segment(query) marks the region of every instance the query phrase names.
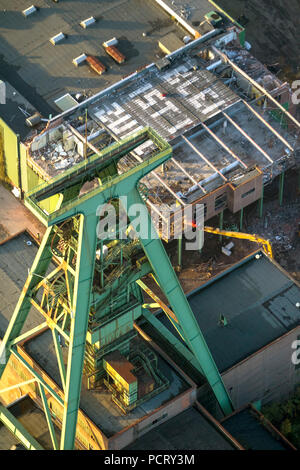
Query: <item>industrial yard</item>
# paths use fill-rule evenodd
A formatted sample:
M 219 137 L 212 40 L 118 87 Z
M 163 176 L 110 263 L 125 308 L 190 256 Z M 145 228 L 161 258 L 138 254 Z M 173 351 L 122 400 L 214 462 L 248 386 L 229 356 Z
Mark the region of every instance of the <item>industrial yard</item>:
M 0 1 L 0 450 L 101 450 L 134 456 L 136 451 L 167 452 L 241 450 L 296 450 L 298 446 L 297 413 L 289 416 L 287 403 L 296 404 L 300 382 L 297 346 L 300 335 L 300 137 L 299 109 L 291 85 L 298 77 L 299 45 L 294 37 L 293 2 L 274 1 L 271 9 L 263 2 L 195 0 L 181 3 L 168 0 L 36 0 L 32 5 L 25 0 Z

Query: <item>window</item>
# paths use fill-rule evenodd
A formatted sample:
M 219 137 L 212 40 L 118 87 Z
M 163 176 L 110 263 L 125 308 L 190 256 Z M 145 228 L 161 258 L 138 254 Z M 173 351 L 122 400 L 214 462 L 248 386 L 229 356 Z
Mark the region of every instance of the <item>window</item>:
M 254 192 L 255 190 L 255 188 L 252 188 L 252 189 L 241 195 L 243 196 L 240 197 L 244 198 L 248 196 Z
M 215 198 L 215 210 L 218 210 L 225 207 L 226 205 L 226 194 L 221 194 Z
M 164 414 L 153 421 L 152 424 L 153 425 L 160 421 L 168 416 L 168 413 L 164 413 Z

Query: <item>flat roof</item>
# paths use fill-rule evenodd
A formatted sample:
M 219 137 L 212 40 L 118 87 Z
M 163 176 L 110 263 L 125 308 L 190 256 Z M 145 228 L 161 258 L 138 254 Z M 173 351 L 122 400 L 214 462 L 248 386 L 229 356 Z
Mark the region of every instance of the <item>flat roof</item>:
M 251 406 L 245 408 L 222 420 L 222 426 L 234 436 L 246 450 L 290 450 L 293 448 L 283 437 L 279 432 L 268 424 L 265 418 Z
M 253 85 L 245 79 L 241 79 L 239 73 L 219 55 L 212 47 L 214 39 L 210 36 L 202 43 L 202 37 L 171 57 L 168 68 L 161 70 L 154 64 L 107 89 L 52 121 L 50 130 L 32 140 L 29 163 L 33 162 L 36 170 L 51 177 L 72 166 L 83 159 L 82 146 L 86 138 L 98 150 L 105 136 L 107 141 L 121 139 L 146 126 L 151 126 L 173 146 L 173 156 L 165 165 L 161 176 L 157 177 L 157 169 L 141 181 L 148 187 L 148 198 L 150 202 L 172 204 L 177 199 L 190 203 L 205 195 L 257 165 L 264 173 L 264 183 L 269 181 L 293 164 L 293 153 L 298 144 L 293 131 L 281 123 L 271 111 L 261 107 L 252 93 Z M 281 83 L 246 51 L 235 45 L 227 51 L 232 59 L 240 60 L 238 54 L 242 54 L 244 69 L 253 71 L 253 59 L 256 73 L 254 78 L 268 84 L 268 90 L 280 89 Z M 126 157 L 129 166 L 143 160 L 152 149 L 150 140 Z M 49 142 L 44 138 L 47 132 L 52 135 Z M 73 138 L 73 146 L 70 150 L 70 142 Z M 209 60 L 207 54 L 213 55 Z M 85 127 L 87 109 L 87 122 Z
M 187 2 L 179 2 L 171 0 L 163 0 L 164 4 L 171 9 L 186 22 L 197 30 L 199 30 L 199 24 L 204 21 L 204 17 L 208 12 L 216 11 L 216 7 L 208 0 L 190 0 Z
M 3 338 L 10 320 L 15 308 L 31 267 L 38 249 L 37 245 L 27 232 L 25 232 L 0 245 L 0 338 Z M 23 333 L 42 323 L 42 316 L 33 308 L 32 308 L 23 328 Z
M 9 127 L 17 134 L 19 134 L 21 140 L 28 136 L 30 132 L 30 128 L 26 125 L 25 121 L 27 117 L 35 113 L 35 108 L 13 87 L 9 83 L 5 83 L 6 95 L 5 104 L 0 104 L 0 116 Z
M 259 259 L 253 254 L 206 283 L 188 296 L 189 303 L 218 368 L 221 373 L 243 360 L 283 335 L 287 333 L 300 324 L 300 311 L 295 304 L 300 301 L 300 287 L 280 268 L 261 252 Z M 181 339 L 167 318 L 163 313 L 158 313 L 157 317 L 180 341 Z M 220 321 L 221 314 L 227 319 L 227 326 L 223 326 Z
M 7 408 L 19 421 L 24 427 L 45 450 L 53 450 L 53 447 L 46 418 L 44 412 L 38 408 L 34 402 L 29 396 L 25 396 Z M 0 450 L 9 450 L 15 444 L 19 450 L 27 450 L 20 444 L 19 440 L 0 422 Z M 60 435 L 60 431 L 57 426 L 53 423 L 57 438 L 59 443 Z
M 153 429 L 129 445 L 124 450 L 171 450 L 234 450 L 233 445 L 195 408 L 191 407 Z
M 127 427 L 132 425 L 142 418 L 191 387 L 175 369 L 168 363 L 156 352 L 155 353 L 158 357 L 158 369 L 169 381 L 169 387 L 152 398 L 146 401 L 126 414 L 121 411 L 117 405 L 112 402 L 111 398 L 111 394 L 105 387 L 95 390 L 88 390 L 84 382 L 82 384 L 80 403 L 80 408 L 108 438 Z M 60 376 L 51 331 L 48 330 L 24 344 L 25 349 L 30 355 L 57 384 L 62 389 Z M 63 350 L 64 361 L 67 362 L 67 356 L 68 348 L 64 347 Z M 136 338 L 141 344 L 145 344 L 144 340 L 140 337 Z
M 30 6 L 27 0 L 10 0 L 8 5 L 7 0 L 0 0 L 1 17 L 0 22 L 1 35 L 0 48 L 0 57 L 1 75 L 5 81 L 9 82 L 22 94 L 47 118 L 49 113 L 58 113 L 53 100 L 69 92 L 84 92 L 88 97 L 141 67 L 156 60 L 158 49 L 157 40 L 168 32 L 174 31 L 181 36 L 185 34 L 153 0 L 140 1 L 136 0 L 104 0 L 97 2 L 90 0 L 82 0 L 78 1 L 66 0 L 55 3 L 51 0 L 37 0 L 33 3 L 39 10 L 26 18 L 21 12 Z M 75 67 L 71 61 L 83 53 L 96 56 L 108 67 L 108 71 L 100 77 L 86 65 Z M 105 52 L 101 44 L 113 37 L 118 37 L 120 50 L 126 57 L 126 62 L 119 67 Z M 61 32 L 67 36 L 55 46 L 50 43 L 50 38 Z M 98 21 L 85 29 L 80 26 L 80 22 L 92 16 Z M 149 34 L 143 36 L 144 31 Z

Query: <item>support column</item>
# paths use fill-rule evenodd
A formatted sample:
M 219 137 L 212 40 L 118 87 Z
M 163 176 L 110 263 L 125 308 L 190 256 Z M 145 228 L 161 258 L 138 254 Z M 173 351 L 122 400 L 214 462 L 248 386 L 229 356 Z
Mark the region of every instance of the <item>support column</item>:
M 193 353 L 200 364 L 203 372 L 217 399 L 224 414 L 226 415 L 231 413 L 233 409 L 231 400 L 225 387 L 220 374 L 197 322 L 181 286 L 173 269 L 168 256 L 159 237 L 153 236 L 156 232 L 152 222 L 151 217 L 146 208 L 145 215 L 147 219 L 148 232 L 147 237 L 144 236 L 139 238 L 142 246 L 153 270 L 156 278 L 168 301 L 172 310 L 176 316 L 183 332 L 185 340 L 189 348 Z M 133 189 L 128 195 L 128 207 L 135 203 L 144 204 L 137 189 Z
M 7 364 L 10 354 L 10 347 L 12 343 L 20 334 L 24 325 L 31 308 L 31 294 L 33 290 L 45 275 L 52 259 L 51 244 L 53 233 L 53 227 L 48 227 L 45 233 L 44 237 L 37 254 L 24 286 L 22 292 L 8 326 L 0 347 L 0 358 L 4 358 L 4 364 L 0 364 L 0 378 Z
M 240 211 L 240 229 L 242 232 L 243 222 L 243 214 L 244 210 L 243 207 Z
M 284 171 L 280 174 L 279 181 L 279 203 L 281 207 L 283 200 L 284 184 L 284 179 L 285 173 Z
M 66 388 L 64 402 L 64 409 L 60 449 L 65 450 L 72 450 L 74 446 L 82 379 L 82 374 L 90 305 L 90 300 L 94 271 L 97 238 L 96 229 L 98 220 L 95 213 L 90 214 L 92 215 L 81 216 L 77 255 L 76 269 L 71 319 L 70 338 L 68 361 L 66 380 Z
M 264 192 L 264 185 L 262 185 L 262 192 L 260 200 L 258 202 L 258 207 L 259 217 L 262 218 L 263 212 L 263 208 Z
M 182 235 L 178 240 L 178 260 L 177 271 L 180 272 L 182 267 Z
M 219 215 L 219 229 L 222 230 L 223 230 L 223 223 L 224 215 L 224 211 L 222 211 Z M 222 240 L 222 235 L 220 235 L 219 237 L 220 243 Z
M 44 450 L 42 446 L 36 441 L 24 427 L 15 417 L 8 409 L 0 404 L 0 420 L 22 444 L 26 449 L 31 450 Z
M 103 262 L 104 258 L 103 249 L 103 242 L 101 239 L 100 246 L 100 264 L 101 268 L 100 279 L 100 285 L 102 289 L 104 286 L 104 277 Z
M 199 245 L 198 249 L 200 254 L 202 253 L 202 243 L 203 239 L 202 237 L 204 236 L 204 232 L 203 231 L 201 235 L 202 228 L 201 230 L 200 228 L 200 232 L 198 236 L 199 241 Z

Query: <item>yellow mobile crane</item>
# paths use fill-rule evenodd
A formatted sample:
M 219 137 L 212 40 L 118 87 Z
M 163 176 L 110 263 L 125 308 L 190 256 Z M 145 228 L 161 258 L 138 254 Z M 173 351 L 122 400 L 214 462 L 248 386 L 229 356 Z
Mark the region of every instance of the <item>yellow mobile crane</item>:
M 247 239 L 254 242 L 261 244 L 264 251 L 272 260 L 273 258 L 273 254 L 271 244 L 269 240 L 264 239 L 261 237 L 255 234 L 251 234 L 239 232 L 229 231 L 223 230 L 216 228 L 205 226 L 204 229 L 205 232 L 216 234 L 228 237 L 243 239 Z

